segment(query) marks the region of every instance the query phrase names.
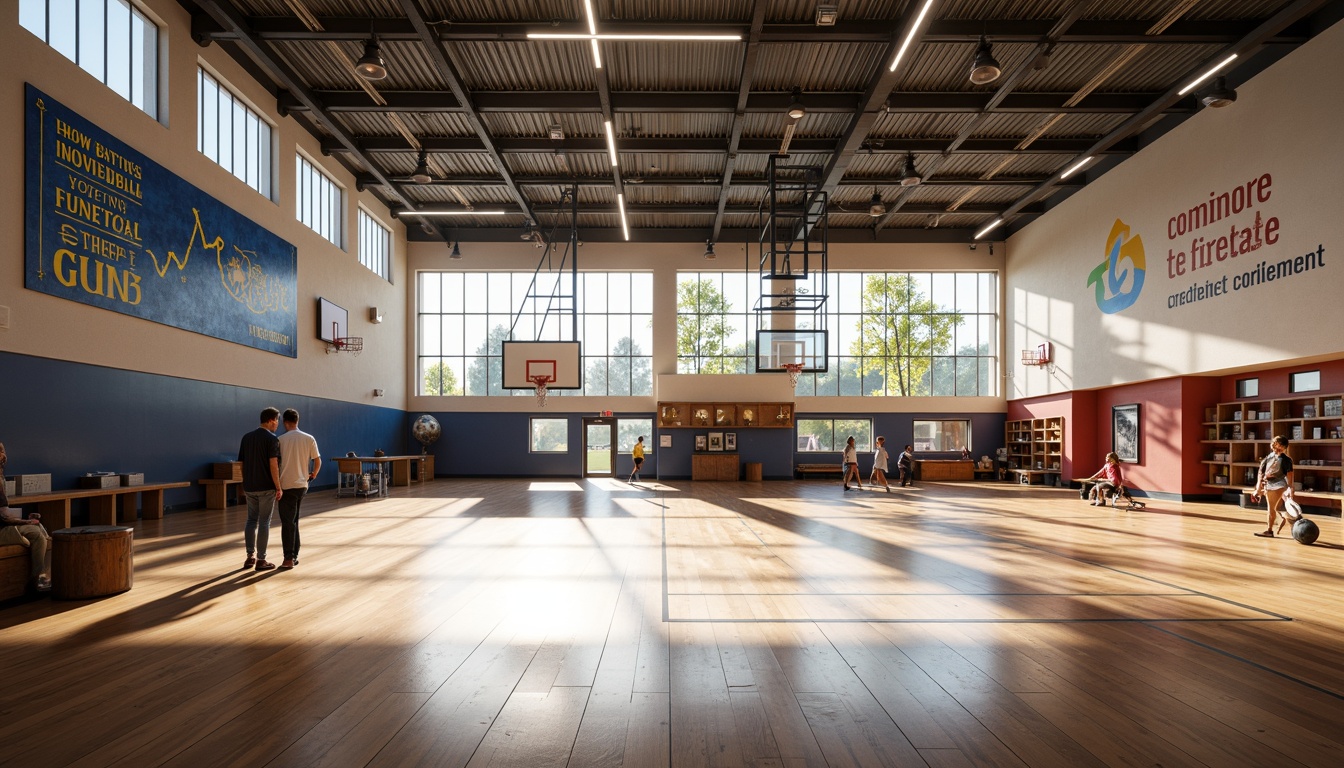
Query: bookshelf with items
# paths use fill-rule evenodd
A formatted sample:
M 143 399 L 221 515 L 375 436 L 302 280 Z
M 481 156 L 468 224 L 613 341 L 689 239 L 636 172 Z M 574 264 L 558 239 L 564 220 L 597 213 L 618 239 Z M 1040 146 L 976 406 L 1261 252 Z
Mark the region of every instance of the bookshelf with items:
M 1057 475 L 1061 472 L 1063 449 L 1063 417 L 1031 419 L 1007 421 L 1005 425 L 1005 441 L 1009 470 L 1017 469 Z
M 1288 455 L 1293 459 L 1295 491 L 1302 503 L 1313 506 L 1338 506 L 1344 497 L 1341 488 L 1344 472 L 1341 462 L 1344 456 L 1344 394 L 1312 395 L 1222 403 L 1205 409 L 1203 451 L 1203 460 L 1207 473 L 1205 487 L 1244 493 L 1253 491 L 1260 460 L 1271 451 L 1270 444 L 1274 435 L 1283 435 L 1290 440 Z

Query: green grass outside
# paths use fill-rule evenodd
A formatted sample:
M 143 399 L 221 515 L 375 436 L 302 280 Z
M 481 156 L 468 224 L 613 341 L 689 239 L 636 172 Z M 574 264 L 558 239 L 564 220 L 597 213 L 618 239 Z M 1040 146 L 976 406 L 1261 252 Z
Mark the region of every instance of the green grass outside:
M 604 472 L 608 473 L 612 471 L 611 460 L 611 455 L 609 450 L 589 450 L 587 453 L 587 468 L 589 473 L 593 473 Z

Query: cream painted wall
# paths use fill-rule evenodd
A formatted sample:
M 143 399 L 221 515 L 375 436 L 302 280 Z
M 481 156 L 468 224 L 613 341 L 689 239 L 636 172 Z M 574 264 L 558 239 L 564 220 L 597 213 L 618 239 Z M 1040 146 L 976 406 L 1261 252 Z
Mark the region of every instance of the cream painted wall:
M 0 350 L 36 356 L 404 409 L 406 385 L 403 340 L 407 332 L 405 230 L 371 194 L 355 192 L 353 177 L 331 158 L 323 158 L 318 142 L 291 119 L 277 116 L 274 99 L 216 45 L 203 49 L 190 39 L 190 15 L 174 0 L 147 0 L 140 4 L 160 23 L 166 59 L 160 123 L 133 106 L 18 25 L 17 2 L 5 2 L 0 21 L 0 103 L 0 126 L 6 139 L 0 143 L 0 157 L 10 172 L 0 188 L 0 306 L 9 308 L 10 328 L 0 331 Z M 296 360 L 24 289 L 24 86 L 27 81 L 233 209 L 297 247 L 299 356 Z M 201 60 L 275 125 L 278 202 L 270 202 L 196 151 L 196 66 Z M 346 190 L 346 249 L 335 247 L 295 220 L 295 147 L 302 149 Z M 356 203 L 361 204 L 393 231 L 393 283 L 388 283 L 358 264 Z M 366 339 L 362 356 L 328 355 L 316 336 L 316 296 L 325 296 L 350 310 L 350 332 Z M 368 323 L 368 307 L 378 306 L 386 319 L 379 326 Z M 374 388 L 386 389 L 386 397 L 374 399 Z
M 1013 363 L 1009 399 L 1179 375 L 1206 373 L 1296 359 L 1336 357 L 1344 351 L 1339 335 L 1344 313 L 1339 293 L 1344 274 L 1344 187 L 1338 178 L 1344 162 L 1344 85 L 1327 74 L 1344 66 L 1344 24 L 1337 24 L 1238 89 L 1239 101 L 1225 109 L 1205 109 L 1010 238 L 1006 249 L 1008 357 L 1046 341 L 1054 342 L 1058 364 L 1054 373 Z M 1118 218 L 1129 228 L 1129 239 L 1141 238 L 1147 273 L 1133 305 L 1109 315 L 1101 311 L 1088 275 L 1106 259 L 1108 237 Z M 1270 184 L 1257 187 L 1254 207 L 1181 235 L 1178 216 L 1220 194 L 1269 174 Z M 1191 269 L 1192 239 L 1215 240 L 1235 229 L 1252 229 L 1260 215 L 1262 247 Z M 1238 282 L 1264 262 L 1272 264 L 1319 252 L 1324 261 L 1314 269 L 1238 289 Z M 1224 287 L 1224 293 L 1181 305 L 1180 295 L 1207 283 Z M 1278 242 L 1269 244 L 1264 224 L 1276 219 Z M 1168 256 L 1187 253 L 1184 275 Z
M 659 399 L 687 399 L 687 393 L 702 392 L 706 386 L 713 387 L 713 399 L 732 401 L 772 401 L 792 399 L 785 374 L 734 376 L 676 376 L 676 281 L 678 272 L 750 270 L 754 276 L 756 268 L 743 243 L 716 244 L 717 260 L 706 262 L 702 243 L 585 243 L 579 250 L 579 269 L 595 271 L 653 271 L 653 371 L 656 387 L 667 386 L 673 394 L 648 397 L 570 397 L 549 399 L 547 409 L 558 412 L 653 411 Z M 973 252 L 964 245 L 873 244 L 833 244 L 830 249 L 830 270 L 926 270 L 985 269 L 1002 271 L 1003 255 L 991 256 L 984 246 Z M 415 307 L 414 273 L 421 270 L 535 270 L 543 252 L 529 243 L 463 243 L 461 261 L 449 261 L 449 248 L 445 244 L 409 243 L 409 274 L 405 300 L 413 314 Z M 798 397 L 797 410 L 806 412 L 847 413 L 951 412 L 998 413 L 1005 409 L 1004 397 L 943 398 Z M 409 394 L 410 410 L 535 412 L 535 399 L 528 397 L 428 397 Z M 409 388 L 414 391 L 417 373 L 414 327 L 406 340 Z M 700 381 L 680 383 L 682 377 Z

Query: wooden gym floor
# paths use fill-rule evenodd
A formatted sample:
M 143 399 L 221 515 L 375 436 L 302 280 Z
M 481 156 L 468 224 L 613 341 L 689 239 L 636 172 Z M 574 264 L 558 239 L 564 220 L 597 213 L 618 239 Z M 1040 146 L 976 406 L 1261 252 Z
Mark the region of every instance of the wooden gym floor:
M 137 524 L 135 589 L 123 595 L 85 602 L 32 601 L 0 608 L 0 764 L 23 766 L 693 766 L 1344 766 L 1344 554 L 1339 517 L 1319 517 L 1322 545 L 1254 538 L 1262 515 L 1236 506 L 1155 501 L 1139 513 L 1087 506 L 1068 490 L 994 483 L 922 484 L 917 488 L 843 493 L 835 481 L 647 484 L 637 489 L 615 480 L 441 480 L 378 500 L 336 499 L 327 491 L 306 499 L 301 564 L 294 572 L 243 572 L 242 509 L 181 513 Z M 278 520 L 268 555 L 280 560 Z

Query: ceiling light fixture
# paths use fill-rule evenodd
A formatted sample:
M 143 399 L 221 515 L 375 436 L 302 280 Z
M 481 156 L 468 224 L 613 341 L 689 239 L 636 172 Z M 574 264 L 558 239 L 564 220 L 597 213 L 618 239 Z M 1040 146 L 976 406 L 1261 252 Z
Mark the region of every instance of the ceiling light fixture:
M 429 184 L 434 180 L 427 165 L 427 155 L 426 150 L 422 148 L 419 152 L 418 161 L 410 177 L 413 182 L 420 185 Z
M 562 127 L 556 123 L 548 127 L 549 138 L 556 141 L 560 141 L 564 140 L 564 135 Z
M 1003 218 L 997 218 L 987 225 L 974 235 L 973 239 L 978 240 L 980 239 L 1003 223 Z
M 621 222 L 624 238 L 626 241 L 630 240 L 629 230 L 623 193 L 618 193 L 618 204 Z
M 1080 160 L 1068 169 L 1061 175 L 1060 180 L 1063 181 L 1076 172 L 1093 159 L 1092 156 L 1087 156 Z
M 473 216 L 484 215 L 505 215 L 509 212 L 502 210 L 489 210 L 460 209 L 456 210 L 408 210 L 396 212 L 398 217 L 429 217 L 452 216 L 464 216 L 469 215 Z
M 889 71 L 895 71 L 920 28 L 925 17 L 933 4 L 934 0 L 925 0 L 925 2 L 892 61 L 889 67 Z
M 602 63 L 598 41 L 596 37 L 596 26 L 595 15 L 592 6 L 591 0 L 584 0 L 585 12 L 589 30 L 591 49 L 596 69 L 602 69 Z
M 870 200 L 870 206 L 867 214 L 874 218 L 878 218 L 886 214 L 886 207 L 879 193 L 875 188 L 874 194 Z
M 970 81 L 976 85 L 984 85 L 996 81 L 1001 75 L 1001 69 L 999 64 L 992 54 L 992 47 L 982 34 L 969 75 Z
M 790 119 L 797 120 L 801 119 L 806 113 L 806 109 L 802 101 L 801 93 L 801 87 L 795 86 L 792 90 L 791 100 L 788 107 L 787 114 Z
M 826 4 L 817 6 L 815 14 L 815 24 L 818 26 L 833 26 L 837 23 L 838 17 L 838 7 L 835 5 Z
M 616 150 L 613 125 L 611 121 L 604 121 L 604 125 L 611 164 L 612 167 L 618 167 L 618 156 Z
M 365 44 L 364 54 L 356 63 L 354 68 L 357 74 L 367 80 L 376 81 L 386 78 L 388 73 L 381 55 L 376 36 L 372 36 Z
M 740 35 L 698 34 L 694 33 L 682 34 L 636 34 L 614 33 L 593 34 L 573 33 L 527 33 L 526 38 L 536 40 L 581 40 L 606 41 L 701 41 L 724 42 L 738 42 L 742 39 Z
M 1200 97 L 1200 103 L 1206 107 L 1222 108 L 1233 104 L 1237 98 L 1237 91 L 1226 86 L 1226 77 L 1220 76 L 1215 79 L 1211 88 Z
M 460 251 L 459 242 L 455 242 L 450 253 L 449 258 L 451 260 L 461 260 L 463 257 Z
M 707 241 L 707 246 L 704 255 L 704 260 L 715 260 L 717 257 L 714 250 L 714 243 L 711 241 Z
M 923 179 L 921 175 L 917 172 L 913 152 L 908 152 L 904 162 L 904 165 L 900 182 L 901 186 L 906 187 L 918 186 L 922 183 Z
M 1179 91 L 1177 94 L 1183 96 L 1196 88 L 1206 80 L 1217 73 L 1237 58 L 1238 55 L 1234 53 L 1230 55 L 1223 60 L 1206 71 Z

